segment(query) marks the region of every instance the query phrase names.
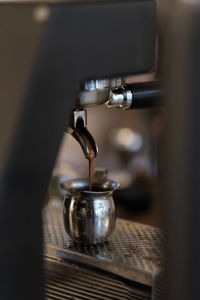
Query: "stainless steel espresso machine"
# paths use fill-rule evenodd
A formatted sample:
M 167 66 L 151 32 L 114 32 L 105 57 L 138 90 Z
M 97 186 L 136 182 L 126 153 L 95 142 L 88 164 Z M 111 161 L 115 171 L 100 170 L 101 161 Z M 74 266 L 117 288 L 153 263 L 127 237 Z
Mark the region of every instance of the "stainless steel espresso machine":
M 199 231 L 198 222 L 199 204 L 197 200 L 200 193 L 198 186 L 199 172 L 194 158 L 198 155 L 199 143 L 194 130 L 199 129 L 198 104 L 193 100 L 198 98 L 199 48 L 198 28 L 199 24 L 199 4 L 195 1 L 176 1 L 174 6 L 164 7 L 160 14 L 161 3 L 153 0 L 113 0 L 16 1 L 0 1 L 0 79 L 1 84 L 0 123 L 1 132 L 0 151 L 0 298 L 6 300 L 45 299 L 142 299 L 199 299 L 198 280 L 199 264 L 200 260 L 196 235 Z M 108 243 L 92 245 L 75 244 L 66 233 L 63 224 L 62 211 L 60 207 L 44 205 L 50 178 L 64 131 L 68 131 L 80 144 L 87 158 L 88 150 L 79 130 L 80 123 L 96 155 L 97 151 L 95 140 L 87 129 L 87 107 L 106 104 L 110 110 L 114 107 L 125 110 L 140 108 L 158 107 L 163 105 L 163 88 L 165 93 L 167 110 L 166 140 L 163 149 L 164 156 L 161 196 L 163 200 L 161 212 L 166 239 L 164 240 L 161 229 L 121 219 L 117 220 L 115 230 Z M 155 71 L 156 60 L 160 71 L 164 69 L 165 84 L 160 80 L 138 84 L 126 84 L 126 76 L 148 73 Z M 166 41 L 162 35 L 167 27 Z M 163 254 L 167 248 L 166 261 Z M 191 194 L 192 205 L 188 205 Z M 158 21 L 161 16 L 164 20 Z

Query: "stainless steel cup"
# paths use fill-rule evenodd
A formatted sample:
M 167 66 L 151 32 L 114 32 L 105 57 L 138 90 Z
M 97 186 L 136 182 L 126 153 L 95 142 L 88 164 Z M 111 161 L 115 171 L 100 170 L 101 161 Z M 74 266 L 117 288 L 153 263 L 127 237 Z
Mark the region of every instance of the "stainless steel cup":
M 114 229 L 115 225 L 115 208 L 112 194 L 119 186 L 117 182 L 111 180 L 105 179 L 101 181 L 93 182 L 93 190 L 89 192 L 88 185 L 88 180 L 84 179 L 74 179 L 62 183 L 61 186 L 66 192 L 66 196 L 64 200 L 63 217 L 66 231 L 75 242 L 80 242 L 90 244 L 102 243 L 106 241 Z

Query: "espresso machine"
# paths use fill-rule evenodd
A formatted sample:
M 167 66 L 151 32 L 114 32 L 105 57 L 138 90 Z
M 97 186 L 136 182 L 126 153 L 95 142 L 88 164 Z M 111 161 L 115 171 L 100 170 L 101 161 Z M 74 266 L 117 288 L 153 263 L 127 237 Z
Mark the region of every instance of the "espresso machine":
M 199 299 L 198 282 L 198 242 L 195 234 L 199 232 L 198 225 L 198 197 L 200 193 L 197 181 L 199 177 L 194 158 L 198 153 L 199 145 L 193 131 L 199 127 L 198 106 L 194 100 L 198 95 L 199 51 L 198 24 L 199 6 L 197 2 L 177 1 L 176 5 L 160 12 L 161 2 L 152 0 L 112 0 L 16 1 L 0 1 L 0 63 L 1 94 L 0 125 L 1 130 L 0 157 L 0 297 L 5 300 L 18 299 L 142 299 Z M 63 134 L 67 130 L 80 144 L 87 159 L 88 149 L 82 135 L 87 137 L 96 156 L 98 151 L 95 141 L 87 127 L 87 108 L 91 106 L 105 105 L 125 110 L 163 106 L 164 93 L 169 105 L 167 110 L 168 120 L 166 144 L 163 143 L 166 175 L 163 180 L 162 191 L 166 191 L 160 214 L 163 218 L 165 240 L 161 229 L 121 219 L 117 219 L 115 229 L 108 242 L 100 245 L 85 245 L 74 243 L 64 230 L 61 208 L 44 204 L 49 182 Z M 137 84 L 126 84 L 126 78 L 130 75 L 149 73 L 155 71 L 156 59 L 158 63 L 164 62 L 160 70 L 165 69 L 165 84 L 160 80 Z M 171 22 L 168 26 L 167 47 L 159 33 L 163 34 L 165 28 L 160 21 L 160 15 L 165 21 L 166 15 Z M 191 190 L 193 203 L 194 211 L 188 204 L 188 197 Z M 192 54 L 192 72 L 187 63 Z M 162 57 L 164 47 L 167 48 L 167 55 Z M 189 142 L 191 156 L 187 155 Z M 192 100 L 190 106 L 187 100 L 189 96 Z M 167 260 L 163 259 L 167 248 Z M 179 112 L 181 106 L 184 117 Z M 181 165 L 183 159 L 187 167 Z M 177 51 L 181 45 L 182 52 Z

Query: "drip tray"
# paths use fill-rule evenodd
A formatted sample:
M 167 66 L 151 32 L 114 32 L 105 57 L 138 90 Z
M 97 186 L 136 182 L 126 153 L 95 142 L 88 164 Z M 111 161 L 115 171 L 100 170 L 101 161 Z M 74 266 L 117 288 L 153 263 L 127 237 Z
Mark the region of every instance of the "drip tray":
M 86 269 L 76 265 L 70 265 L 69 263 L 57 261 L 49 258 L 45 260 L 45 292 L 46 300 L 54 299 L 55 300 L 65 300 L 69 299 L 74 300 L 151 300 L 151 290 L 146 288 L 131 284 L 128 282 L 124 282 L 114 277 L 104 273 Z
M 44 211 L 44 230 L 45 252 L 45 256 L 48 257 L 56 258 L 62 261 L 73 262 L 108 272 L 129 280 L 152 287 L 156 283 L 154 282 L 161 270 L 163 259 L 163 253 L 162 249 L 163 239 L 161 231 L 157 228 L 117 218 L 115 230 L 108 242 L 103 245 L 88 246 L 84 246 L 81 244 L 74 244 L 69 236 L 66 234 L 63 223 L 62 211 L 61 207 L 47 206 Z

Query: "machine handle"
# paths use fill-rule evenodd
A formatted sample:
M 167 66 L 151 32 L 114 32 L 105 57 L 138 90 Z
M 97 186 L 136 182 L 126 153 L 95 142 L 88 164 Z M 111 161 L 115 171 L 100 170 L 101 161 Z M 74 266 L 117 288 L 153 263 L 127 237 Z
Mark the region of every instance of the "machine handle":
M 162 107 L 163 103 L 162 98 L 164 94 L 164 90 L 161 87 L 161 82 L 159 81 L 156 81 L 152 82 L 143 83 L 135 84 L 131 84 L 127 86 L 127 88 L 132 94 L 132 102 L 130 108 L 131 109 L 135 109 L 155 107 Z
M 116 107 L 120 108 L 124 110 L 131 109 L 138 109 L 156 107 L 163 107 L 164 105 L 162 99 L 164 95 L 164 90 L 162 87 L 162 81 L 160 80 L 156 80 L 156 81 L 141 83 L 127 84 L 120 88 L 121 89 L 113 90 L 107 103 L 107 106 L 112 107 Z

